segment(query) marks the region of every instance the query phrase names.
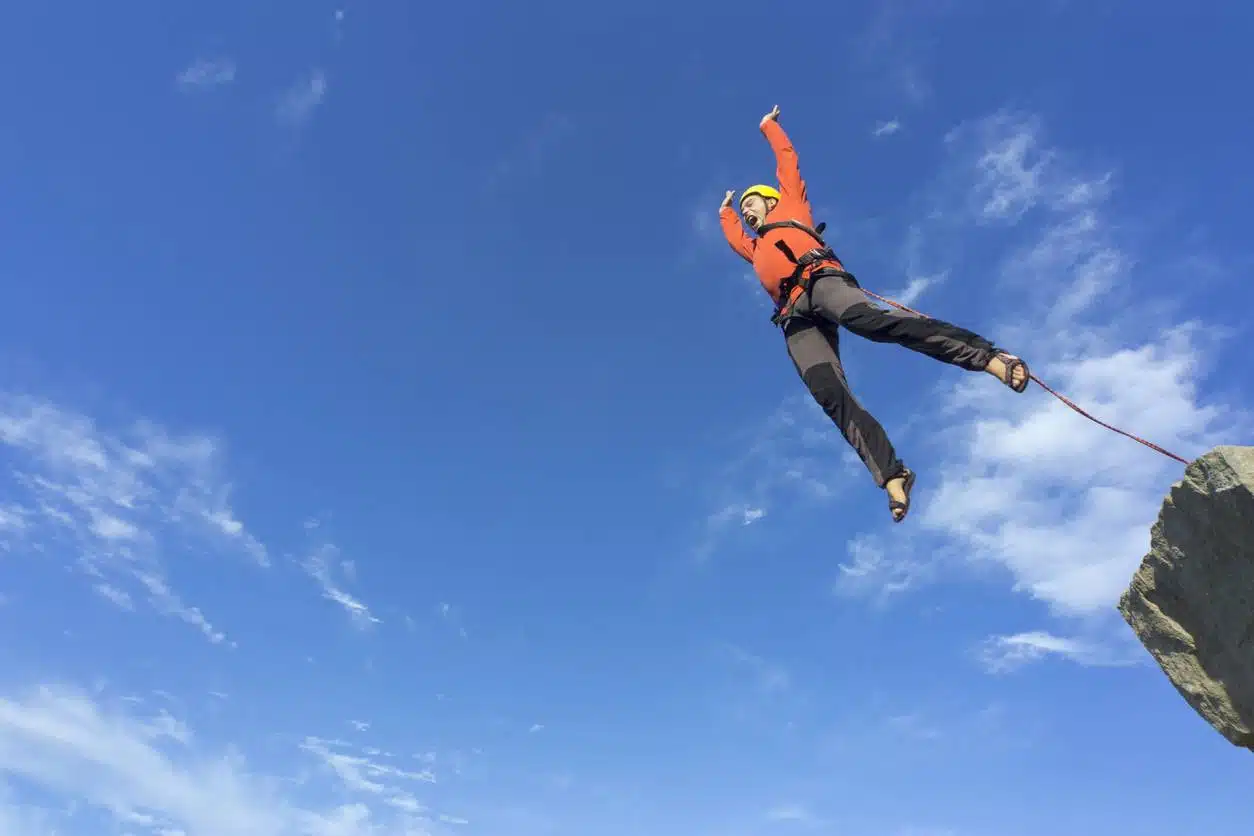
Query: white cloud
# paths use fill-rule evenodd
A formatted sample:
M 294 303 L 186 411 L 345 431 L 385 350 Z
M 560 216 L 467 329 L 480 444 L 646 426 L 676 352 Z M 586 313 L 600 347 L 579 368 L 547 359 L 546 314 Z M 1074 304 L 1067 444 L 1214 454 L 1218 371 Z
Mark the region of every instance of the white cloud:
M 1106 665 L 1113 666 L 1134 664 L 1142 659 L 1143 654 L 1129 642 L 1125 643 L 1126 652 L 1122 654 L 1106 643 L 1073 637 L 1060 637 L 1045 631 L 1038 630 L 1009 635 L 991 637 L 983 642 L 977 650 L 979 662 L 991 673 L 1001 673 L 1013 671 L 1028 664 L 1052 657 L 1060 658 L 1086 665 Z
M 963 277 L 1009 303 L 988 335 L 1027 360 L 1036 374 L 1107 422 L 1143 435 L 1187 457 L 1199 454 L 1244 420 L 1237 410 L 1202 400 L 1198 388 L 1210 357 L 1218 352 L 1218 338 L 1186 319 L 1169 319 L 1147 302 L 1134 269 L 1137 254 L 1118 240 L 1107 217 L 1112 190 L 1110 173 L 1078 174 L 1059 150 L 1043 146 L 1037 120 L 1001 113 L 952 131 L 946 138 L 952 161 L 936 180 L 939 189 L 926 218 L 910 228 L 906 255 L 912 267 L 926 248 L 933 257 L 959 239 L 995 246 L 984 276 L 978 264 L 965 267 Z M 889 559 L 876 533 L 852 539 L 836 588 L 883 598 L 923 582 L 945 566 L 995 567 L 1011 579 L 1014 589 L 1040 600 L 1056 616 L 1114 620 L 1114 604 L 1149 545 L 1149 531 L 1168 486 L 1179 474 L 1180 464 L 1084 419 L 1035 385 L 1018 396 L 985 375 L 961 375 L 928 406 L 928 434 L 940 459 L 926 464 L 910 528 L 896 532 Z M 1095 631 L 1090 638 L 1048 644 L 1037 633 L 991 641 L 983 650 L 992 665 L 1051 654 L 1102 665 L 1120 661 L 1107 636 Z
M 975 327 L 1027 360 L 1035 374 L 1100 418 L 1190 459 L 1223 440 L 1246 436 L 1254 424 L 1245 408 L 1203 396 L 1202 383 L 1219 358 L 1226 334 L 1177 313 L 1186 298 L 1154 299 L 1153 294 L 1173 289 L 1161 278 L 1163 241 L 1145 260 L 1127 230 L 1143 219 L 1113 219 L 1115 184 L 1110 170 L 1082 171 L 1071 157 L 1045 143 L 1039 119 L 1003 112 L 958 127 L 945 136 L 946 162 L 917 202 L 922 212 L 906 229 L 899 257 L 907 285 L 884 294 L 927 312 L 916 300 L 943 284 L 973 309 L 994 305 L 994 323 Z M 1051 645 L 1027 640 L 1047 633 L 994 638 L 982 648 L 986 663 L 995 666 L 1053 656 L 1093 664 L 1122 664 L 1128 657 L 1115 630 L 1089 624 L 1118 622 L 1113 607 L 1149 545 L 1149 528 L 1182 465 L 1082 417 L 1035 385 L 1020 396 L 982 373 L 941 377 L 923 415 L 906 427 L 926 426 L 926 434 L 908 455 L 921 477 L 908 523 L 892 530 L 891 549 L 880 529 L 851 534 L 834 586 L 838 593 L 870 596 L 881 603 L 949 571 L 977 572 L 985 578 L 1005 579 L 1070 625 L 1057 632 L 1070 636 L 1082 621 L 1085 637 Z M 829 502 L 847 485 L 865 485 L 865 472 L 840 435 L 809 396 L 799 391 L 755 431 L 743 433 L 746 452 L 714 474 L 694 553 L 699 562 L 737 541 L 748 544 L 817 503 Z
M 414 783 L 435 783 L 435 774 L 429 769 L 416 772 L 399 768 L 379 759 L 380 752 L 372 755 L 364 751 L 355 754 L 347 744 L 310 737 L 302 743 L 302 749 L 312 754 L 351 791 L 375 797 L 383 804 L 407 814 L 418 815 L 426 810 L 406 785 Z
M 732 523 L 743 526 L 748 526 L 762 519 L 767 514 L 763 508 L 755 507 L 742 503 L 727 506 L 710 516 L 709 521 L 712 528 L 720 528 Z
M 134 610 L 134 605 L 131 597 L 128 593 L 113 586 L 107 583 L 99 583 L 94 588 L 97 593 L 120 609 L 130 611 Z
M 766 814 L 766 820 L 774 822 L 784 822 L 811 826 L 821 824 L 822 820 L 816 816 L 805 806 L 798 804 L 784 804 L 771 809 Z
M 225 638 L 197 608 L 185 604 L 169 583 L 166 556 L 185 546 L 232 552 L 261 567 L 270 565 L 266 549 L 238 520 L 229 503 L 230 485 L 218 476 L 220 453 L 212 440 L 202 436 L 174 437 L 150 422 L 140 422 L 124 437 L 100 430 L 90 419 L 31 396 L 0 393 L 0 442 L 14 454 L 9 496 L 0 527 L 0 542 L 18 542 L 46 555 L 72 555 L 72 566 L 93 580 L 97 592 L 107 601 L 131 609 L 138 593 L 156 610 L 193 624 L 215 642 Z
M 995 304 L 995 325 L 978 328 L 1027 360 L 1036 374 L 1100 418 L 1190 458 L 1251 426 L 1243 410 L 1202 397 L 1201 382 L 1220 352 L 1224 335 L 1174 313 L 1168 303 L 1150 298 L 1137 247 L 1119 234 L 1128 224 L 1111 218 L 1115 180 L 1109 171 L 1083 172 L 1065 153 L 1044 143 L 1039 120 L 1004 112 L 960 126 L 944 137 L 949 158 L 921 199 L 922 213 L 905 231 L 900 257 L 908 285 L 887 295 L 909 304 L 954 276 L 966 283 L 955 294 L 974 294 L 972 304 Z M 1042 602 L 1054 617 L 1115 620 L 1113 606 L 1148 547 L 1149 530 L 1169 485 L 1179 476 L 1180 464 L 1083 418 L 1036 386 L 1019 396 L 982 373 L 939 378 L 937 394 L 926 406 L 927 439 L 934 460 L 916 448 L 909 457 L 922 474 L 909 523 L 893 530 L 891 549 L 876 530 L 851 537 L 834 586 L 839 593 L 868 595 L 882 602 L 948 571 L 978 571 L 986 577 L 1009 578 L 1014 589 Z M 810 501 L 831 499 L 849 479 L 866 480 L 860 464 L 817 406 L 800 392 L 765 423 L 770 431 L 754 433 L 746 454 L 720 472 L 697 555 L 705 558 L 735 535 L 752 538 L 743 512 L 755 508 L 770 518 Z M 1121 663 L 1126 656 L 1111 649 L 1113 631 L 1087 628 L 1092 634 L 1049 647 L 1012 636 L 983 647 L 987 659 L 1054 656 L 1095 664 Z M 1155 253 L 1146 271 L 1160 268 Z
M 895 733 L 916 741 L 928 740 L 933 741 L 939 739 L 943 736 L 941 729 L 921 712 L 915 711 L 888 716 L 885 721 L 886 725 Z
M 886 296 L 906 306 L 911 306 L 917 303 L 927 290 L 940 283 L 946 277 L 942 276 L 916 276 L 911 278 L 906 286 L 898 291 L 891 292 Z
M 311 808 L 284 794 L 294 783 L 256 774 L 238 752 L 199 750 L 189 729 L 166 715 L 146 719 L 97 702 L 81 692 L 57 687 L 41 687 L 25 693 L 0 697 L 0 792 L 6 779 L 35 787 L 44 796 L 107 815 L 120 823 L 149 826 L 156 833 L 183 833 L 189 836 L 246 833 L 256 836 L 422 836 L 433 832 L 434 820 L 405 785 L 432 781 L 431 772 L 407 772 L 374 760 L 337 751 L 335 745 L 310 737 L 303 746 L 353 800 L 340 805 Z M 0 832 L 54 834 L 64 824 L 63 815 L 17 806 L 0 793 Z M 325 789 L 308 797 L 327 798 Z
M 58 836 L 59 831 L 54 824 L 55 818 L 51 811 L 12 800 L 16 794 L 7 788 L 0 781 L 0 833 L 18 836 Z
M 871 72 L 866 82 L 874 87 L 879 95 L 915 107 L 931 97 L 932 91 L 928 80 L 931 75 L 926 68 L 930 62 L 927 57 L 929 38 L 925 36 L 929 24 L 944 11 L 948 4 L 912 4 L 889 2 L 875 3 L 866 26 L 858 32 L 852 57 L 863 70 Z
M 1053 158 L 1054 152 L 1040 149 L 1037 140 L 1038 122 L 1000 113 L 974 124 L 958 127 L 947 135 L 946 142 L 952 144 L 965 143 L 973 138 L 976 146 L 973 170 L 974 178 L 969 197 L 977 219 L 984 222 L 1014 223 L 1020 220 L 1026 212 L 1050 197 L 1043 177 Z
M 180 88 L 186 90 L 200 90 L 213 88 L 233 82 L 236 77 L 236 65 L 231 59 L 217 59 L 215 60 L 200 60 L 194 63 L 181 72 L 177 78 L 177 83 Z
M 892 596 L 913 588 L 922 581 L 928 579 L 932 570 L 931 564 L 911 557 L 888 557 L 877 538 L 863 534 L 854 537 L 845 545 L 849 560 L 839 564 L 837 578 L 834 584 L 834 591 L 843 595 L 865 595 L 873 597 L 882 603 Z
M 277 114 L 280 121 L 290 125 L 298 125 L 306 123 L 324 99 L 327 89 L 327 81 L 324 72 L 319 69 L 313 69 L 307 77 L 297 82 L 283 94 L 277 108 Z
M 455 628 L 462 639 L 468 639 L 468 633 L 461 621 L 460 615 L 454 607 L 446 602 L 441 602 L 438 606 L 438 611 L 442 619 L 447 622 Z
M 340 560 L 338 548 L 331 544 L 323 544 L 312 551 L 302 564 L 308 574 L 317 581 L 322 590 L 324 598 L 337 604 L 344 609 L 359 626 L 381 623 L 380 619 L 374 616 L 366 605 L 346 591 L 336 576 L 343 574 L 350 581 L 354 571 L 352 562 Z
M 246 780 L 239 763 L 215 758 L 184 764 L 159 746 L 145 724 L 119 714 L 108 715 L 84 695 L 52 688 L 42 688 L 19 699 L 0 699 L 0 772 L 32 782 L 53 793 L 65 795 L 121 817 L 138 811 L 159 813 L 173 824 L 201 832 L 236 832 L 277 833 L 300 832 L 284 825 L 292 815 L 259 784 Z
M 1201 401 L 1196 387 L 1204 370 L 1202 334 L 1191 322 L 1160 322 L 1123 297 L 1121 317 L 1109 301 L 1136 280 L 1130 267 L 1136 260 L 1115 242 L 1103 214 L 1109 192 L 1107 175 L 1085 178 L 1064 170 L 1059 152 L 1041 148 L 1035 121 L 999 114 L 948 137 L 960 159 L 973 160 L 975 220 L 1019 227 L 1030 211 L 1038 221 L 1021 230 L 1026 237 L 999 266 L 1003 294 L 1034 286 L 1043 296 L 1027 300 L 1032 314 L 1012 313 L 998 340 L 1028 360 L 1037 374 L 1108 422 L 1136 431 L 1189 457 L 1216 443 L 1235 418 L 1226 409 Z M 918 519 L 924 527 L 942 535 L 973 559 L 998 562 L 1011 573 L 1016 586 L 1065 616 L 1108 612 L 1148 546 L 1148 531 L 1171 479 L 1178 477 L 1179 464 L 1087 421 L 1036 387 L 1019 397 L 982 375 L 965 377 L 948 392 L 943 410 L 949 418 L 934 430 L 946 442 L 939 483 Z
M 26 518 L 28 512 L 23 508 L 19 506 L 0 506 L 0 532 L 8 531 L 11 532 L 18 532 L 26 529 L 27 522 Z
M 896 133 L 901 129 L 901 124 L 897 119 L 878 122 L 872 132 L 872 135 L 876 137 L 890 136 Z
M 753 428 L 741 454 L 720 470 L 709 488 L 712 511 L 705 516 L 692 557 L 699 562 L 707 561 L 739 531 L 767 524 L 776 509 L 787 510 L 807 509 L 834 500 L 850 474 L 863 470 L 858 459 L 841 458 L 845 467 L 832 467 L 832 459 L 842 457 L 848 448 L 843 438 L 812 398 L 803 390 L 802 394 L 789 396 L 760 427 Z

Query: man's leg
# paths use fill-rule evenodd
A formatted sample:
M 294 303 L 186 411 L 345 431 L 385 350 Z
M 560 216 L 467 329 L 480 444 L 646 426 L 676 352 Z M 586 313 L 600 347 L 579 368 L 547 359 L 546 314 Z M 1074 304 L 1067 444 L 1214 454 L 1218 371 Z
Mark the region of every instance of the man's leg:
M 944 321 L 897 310 L 886 310 L 874 305 L 858 287 L 838 277 L 822 277 L 813 284 L 808 308 L 813 314 L 840 325 L 857 335 L 873 341 L 895 343 L 943 362 L 973 371 L 984 371 L 997 352 L 995 346 L 982 336 Z
M 801 378 L 815 399 L 840 430 L 870 472 L 877 486 L 884 489 L 886 482 L 903 475 L 904 468 L 882 426 L 858 401 L 849 388 L 839 356 L 837 328 L 815 322 L 807 317 L 793 317 L 783 326 L 788 352 Z

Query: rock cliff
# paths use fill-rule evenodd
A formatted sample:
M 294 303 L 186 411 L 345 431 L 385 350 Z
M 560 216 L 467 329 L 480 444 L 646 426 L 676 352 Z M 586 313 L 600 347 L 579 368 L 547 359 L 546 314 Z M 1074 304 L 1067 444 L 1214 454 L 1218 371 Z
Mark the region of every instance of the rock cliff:
M 1181 481 L 1173 485 L 1151 530 L 1151 547 L 1119 603 L 1120 613 L 1183 697 L 1201 716 L 1234 745 L 1254 750 L 1254 447 L 1220 446 L 1190 463 Z

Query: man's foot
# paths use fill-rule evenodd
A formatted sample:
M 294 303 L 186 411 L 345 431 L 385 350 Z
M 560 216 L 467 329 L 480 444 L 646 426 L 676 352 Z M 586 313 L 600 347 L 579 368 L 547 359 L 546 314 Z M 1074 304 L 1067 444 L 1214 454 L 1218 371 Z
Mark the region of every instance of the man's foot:
M 999 351 L 991 358 L 984 369 L 1017 393 L 1025 392 L 1030 379 L 1030 372 L 1025 362 L 1019 358 L 1008 353 Z
M 895 522 L 901 522 L 909 511 L 910 503 L 910 496 L 916 477 L 914 472 L 906 468 L 901 475 L 887 481 L 885 487 L 889 497 L 889 508 Z

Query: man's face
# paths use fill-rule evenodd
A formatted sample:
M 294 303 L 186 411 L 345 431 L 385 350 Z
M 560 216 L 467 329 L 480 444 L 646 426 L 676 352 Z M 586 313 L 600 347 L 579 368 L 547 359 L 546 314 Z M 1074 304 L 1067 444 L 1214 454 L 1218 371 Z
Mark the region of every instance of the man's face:
M 770 207 L 766 199 L 760 195 L 754 194 L 743 199 L 741 203 L 741 212 L 748 226 L 755 230 L 764 223 Z

